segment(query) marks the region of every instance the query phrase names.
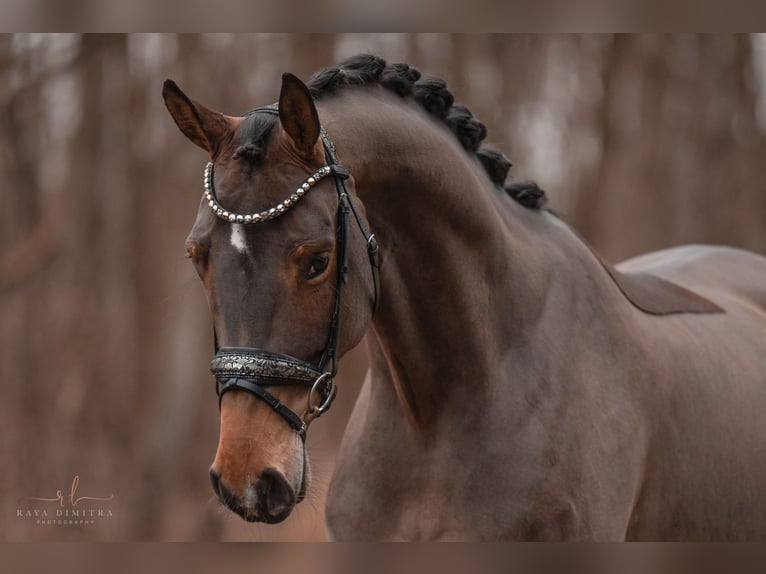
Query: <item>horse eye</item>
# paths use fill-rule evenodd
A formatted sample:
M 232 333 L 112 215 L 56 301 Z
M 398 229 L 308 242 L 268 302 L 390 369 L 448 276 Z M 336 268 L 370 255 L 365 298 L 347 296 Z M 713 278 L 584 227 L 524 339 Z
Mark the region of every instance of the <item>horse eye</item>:
M 310 268 L 308 272 L 308 278 L 312 279 L 322 274 L 326 270 L 329 263 L 329 258 L 322 256 L 315 256 L 312 260 Z

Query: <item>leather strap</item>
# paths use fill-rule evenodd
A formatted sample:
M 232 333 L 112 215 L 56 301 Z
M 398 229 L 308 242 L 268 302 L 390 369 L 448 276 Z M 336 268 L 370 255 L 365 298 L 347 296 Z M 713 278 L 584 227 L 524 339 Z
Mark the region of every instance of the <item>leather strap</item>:
M 275 385 L 294 384 L 305 385 L 310 387 L 323 372 L 313 365 L 286 355 L 256 349 L 246 348 L 229 347 L 218 350 L 211 363 L 210 370 L 216 378 L 237 377 L 257 378 L 267 384 Z
M 218 394 L 219 398 L 219 410 L 222 397 L 226 392 L 238 389 L 244 390 L 253 394 L 268 404 L 274 410 L 286 420 L 290 426 L 300 434 L 301 438 L 305 440 L 306 430 L 307 426 L 303 419 L 275 397 L 266 391 L 263 386 L 249 379 L 237 378 L 230 378 L 221 383 Z

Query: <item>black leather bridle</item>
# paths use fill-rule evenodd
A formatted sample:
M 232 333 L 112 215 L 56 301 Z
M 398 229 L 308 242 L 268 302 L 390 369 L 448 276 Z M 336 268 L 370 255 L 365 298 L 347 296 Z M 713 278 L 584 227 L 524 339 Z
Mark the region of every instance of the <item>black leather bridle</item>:
M 205 173 L 205 197 L 214 213 L 220 218 L 231 223 L 246 224 L 262 223 L 280 216 L 295 205 L 321 179 L 332 175 L 338 197 L 336 254 L 337 260 L 337 278 L 328 341 L 319 363 L 315 365 L 291 356 L 249 347 L 219 347 L 217 334 L 214 329 L 215 357 L 210 366 L 216 381 L 216 392 L 219 398 L 219 409 L 223 394 L 235 390 L 243 390 L 251 393 L 271 406 L 305 440 L 308 424 L 329 409 L 338 391 L 333 381 L 338 369 L 338 348 L 340 337 L 343 286 L 347 279 L 348 213 L 352 213 L 365 240 L 374 282 L 373 314 L 378 308 L 380 284 L 379 277 L 380 261 L 379 246 L 373 233 L 369 230 L 346 188 L 345 181 L 349 176 L 348 170 L 340 165 L 333 144 L 325 130 L 321 127 L 320 134 L 327 164 L 312 174 L 287 198 L 273 208 L 254 214 L 242 215 L 227 211 L 220 204 L 214 193 L 212 162 L 207 165 Z M 302 418 L 263 387 L 297 385 L 309 388 L 307 413 Z M 279 115 L 277 105 L 253 109 L 245 114 L 264 113 Z

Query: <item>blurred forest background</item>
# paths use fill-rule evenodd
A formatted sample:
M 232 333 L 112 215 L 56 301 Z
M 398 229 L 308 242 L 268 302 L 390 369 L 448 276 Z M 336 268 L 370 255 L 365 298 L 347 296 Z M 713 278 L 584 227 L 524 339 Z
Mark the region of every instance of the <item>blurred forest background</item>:
M 197 212 L 206 155 L 181 136 L 163 106 L 161 81 L 173 77 L 190 96 L 230 115 L 276 100 L 283 70 L 307 79 L 316 70 L 359 52 L 375 52 L 390 61 L 405 61 L 447 81 L 455 96 L 488 126 L 488 139 L 512 158 L 514 179 L 535 179 L 548 193 L 551 205 L 610 260 L 617 261 L 642 252 L 688 242 L 724 243 L 766 253 L 766 39 L 750 35 L 529 36 L 519 35 L 362 34 L 152 35 L 0 35 L 0 461 L 1 539 L 12 540 L 324 540 L 323 499 L 342 432 L 365 370 L 364 350 L 357 349 L 341 364 L 340 394 L 332 413 L 311 428 L 309 448 L 318 476 L 318 498 L 300 505 L 286 523 L 277 526 L 249 525 L 217 505 L 206 474 L 217 444 L 218 411 L 208 364 L 212 354 L 211 323 L 200 282 L 183 254 L 184 240 Z M 112 517 L 84 526 L 41 526 L 16 514 L 34 496 L 52 497 L 58 488 L 68 493 L 74 475 L 80 476 L 78 496 L 114 495 Z

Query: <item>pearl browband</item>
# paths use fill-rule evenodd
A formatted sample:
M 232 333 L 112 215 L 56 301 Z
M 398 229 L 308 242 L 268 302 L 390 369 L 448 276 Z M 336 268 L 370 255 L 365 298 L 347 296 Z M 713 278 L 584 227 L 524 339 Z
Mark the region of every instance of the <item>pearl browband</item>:
M 289 196 L 272 208 L 250 214 L 238 214 L 227 210 L 217 201 L 213 180 L 213 162 L 208 162 L 204 171 L 204 196 L 214 214 L 221 219 L 232 223 L 253 224 L 271 220 L 286 212 L 292 207 L 315 185 L 324 178 L 332 174 L 345 179 L 348 175 L 348 171 L 338 165 L 330 165 L 319 168 L 311 175 Z

